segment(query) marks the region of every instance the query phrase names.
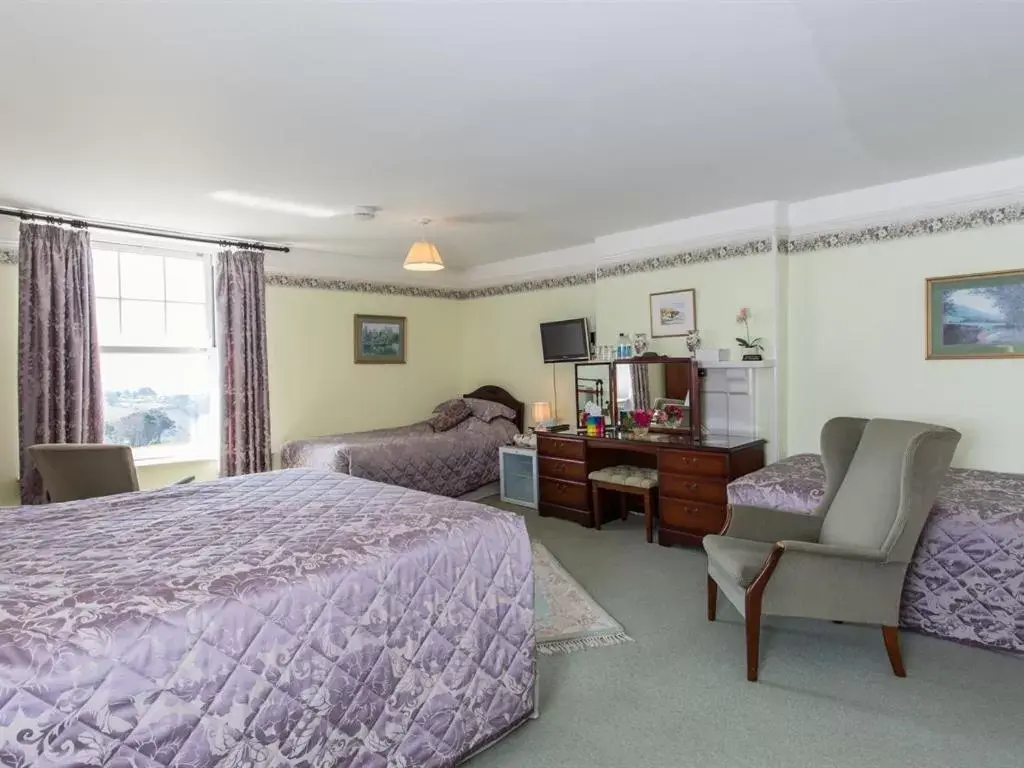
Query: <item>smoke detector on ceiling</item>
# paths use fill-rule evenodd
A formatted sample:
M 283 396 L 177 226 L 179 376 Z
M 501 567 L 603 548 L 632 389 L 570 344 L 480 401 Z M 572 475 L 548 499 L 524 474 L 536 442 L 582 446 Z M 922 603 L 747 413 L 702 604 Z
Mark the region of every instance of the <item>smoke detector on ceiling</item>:
M 363 221 L 369 221 L 375 219 L 379 210 L 380 210 L 378 206 L 355 206 L 352 210 L 351 214 L 353 218 Z

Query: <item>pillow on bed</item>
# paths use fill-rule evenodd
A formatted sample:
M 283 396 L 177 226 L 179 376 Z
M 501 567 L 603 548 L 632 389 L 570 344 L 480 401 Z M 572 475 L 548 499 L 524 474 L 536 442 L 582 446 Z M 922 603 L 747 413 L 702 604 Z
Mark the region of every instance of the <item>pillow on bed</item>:
M 453 400 L 446 404 L 442 404 L 444 407 L 426 422 L 433 428 L 434 432 L 444 432 L 449 430 L 473 416 L 473 411 L 467 403 L 461 400 Z
M 514 422 L 516 417 L 514 410 L 502 404 L 476 398 L 450 399 L 434 408 L 434 413 L 438 413 L 458 402 L 466 403 L 471 410 L 472 415 L 481 420 L 488 423 L 498 418 L 504 418 Z

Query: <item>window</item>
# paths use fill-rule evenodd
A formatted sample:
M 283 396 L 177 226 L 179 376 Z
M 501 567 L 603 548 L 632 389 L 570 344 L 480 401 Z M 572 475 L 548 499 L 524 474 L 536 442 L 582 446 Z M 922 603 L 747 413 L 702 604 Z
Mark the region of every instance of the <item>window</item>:
M 215 400 L 217 368 L 213 343 L 212 264 L 209 257 L 182 253 L 97 249 L 93 253 L 104 402 L 105 442 L 131 445 L 137 461 L 212 458 L 218 455 Z

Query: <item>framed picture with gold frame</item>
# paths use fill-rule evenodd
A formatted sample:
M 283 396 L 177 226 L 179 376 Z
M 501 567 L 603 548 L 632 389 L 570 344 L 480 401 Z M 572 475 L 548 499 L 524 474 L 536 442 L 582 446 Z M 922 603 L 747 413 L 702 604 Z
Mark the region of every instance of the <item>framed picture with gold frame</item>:
M 650 294 L 651 336 L 655 338 L 678 336 L 683 336 L 696 329 L 695 289 L 680 290 Z
M 354 362 L 358 364 L 404 364 L 406 360 L 406 318 L 393 316 L 354 315 Z
M 1024 269 L 926 278 L 926 355 L 928 360 L 947 359 L 982 359 L 1024 357 Z

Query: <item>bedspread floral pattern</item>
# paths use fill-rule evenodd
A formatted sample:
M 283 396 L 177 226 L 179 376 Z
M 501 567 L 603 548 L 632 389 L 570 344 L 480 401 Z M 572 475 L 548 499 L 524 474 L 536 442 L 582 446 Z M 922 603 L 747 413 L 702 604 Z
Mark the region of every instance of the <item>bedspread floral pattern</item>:
M 41 508 L 17 508 L 0 513 L 6 534 L 0 552 L 0 765 L 216 766 L 447 766 L 532 712 L 534 634 L 531 548 L 522 520 L 510 513 L 327 472 L 288 470 Z
M 486 422 L 474 416 L 465 420 L 446 432 L 436 433 L 426 421 L 397 428 L 330 436 L 289 442 L 281 448 L 282 467 L 305 467 L 330 470 L 449 497 L 456 497 L 499 479 L 499 447 L 510 444 L 517 429 L 511 421 L 501 417 Z
M 1024 653 L 1024 475 L 952 468 L 948 473 L 919 541 L 904 584 L 901 626 L 966 643 Z M 815 511 L 824 495 L 825 473 L 818 455 L 800 453 L 730 483 L 728 493 L 730 503 L 770 507 L 808 513 Z

